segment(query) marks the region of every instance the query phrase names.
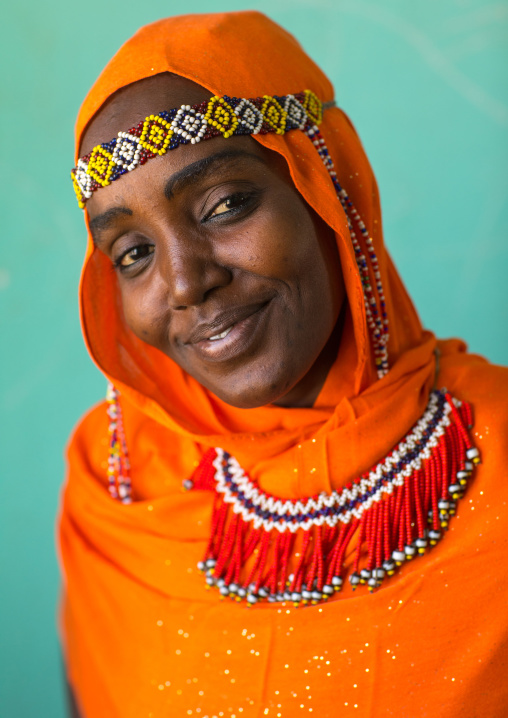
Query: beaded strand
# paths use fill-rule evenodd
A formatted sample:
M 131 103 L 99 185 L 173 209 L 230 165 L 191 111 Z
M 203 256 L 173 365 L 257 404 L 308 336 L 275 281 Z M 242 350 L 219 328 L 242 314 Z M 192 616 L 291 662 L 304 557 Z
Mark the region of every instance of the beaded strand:
M 122 413 L 119 401 L 119 395 L 116 388 L 109 382 L 106 397 L 107 405 L 107 412 L 109 419 L 108 431 L 109 437 L 109 452 L 107 473 L 108 477 L 108 489 L 112 499 L 117 499 L 126 505 L 132 502 L 130 472 L 130 465 L 125 437 Z
M 387 347 L 389 338 L 388 319 L 384 292 L 379 265 L 373 242 L 365 225 L 347 193 L 339 183 L 333 161 L 330 156 L 328 149 L 317 125 L 308 127 L 305 131 L 313 143 L 334 184 L 337 196 L 345 212 L 363 290 L 367 324 L 370 332 L 378 378 L 382 378 L 389 371 Z M 370 266 L 361 247 L 354 229 L 353 222 L 358 226 L 361 235 L 366 245 L 366 251 L 370 262 Z M 379 307 L 373 291 L 373 284 L 376 288 L 379 301 Z M 372 272 L 374 280 L 372 283 L 370 276 Z

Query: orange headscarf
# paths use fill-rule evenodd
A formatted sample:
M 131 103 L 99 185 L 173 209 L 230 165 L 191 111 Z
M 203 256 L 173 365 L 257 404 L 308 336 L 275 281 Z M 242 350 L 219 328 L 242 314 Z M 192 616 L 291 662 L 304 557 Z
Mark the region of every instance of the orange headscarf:
M 64 640 L 71 681 L 85 716 L 295 716 L 311 711 L 320 716 L 335 716 L 357 705 L 356 716 L 403 715 L 471 716 L 469 698 L 485 678 L 482 664 L 487 638 L 475 638 L 474 659 L 466 661 L 459 650 L 448 651 L 446 665 L 424 653 L 434 645 L 439 652 L 451 641 L 460 641 L 458 617 L 472 628 L 472 580 L 460 556 L 475 545 L 465 517 L 437 550 L 409 567 L 373 596 L 343 594 L 323 607 L 296 611 L 271 605 L 246 611 L 207 592 L 195 568 L 208 537 L 212 497 L 201 493 L 181 494 L 180 487 L 208 446 L 220 446 L 231 453 L 266 492 L 279 496 L 302 497 L 338 488 L 379 461 L 421 416 L 436 377 L 435 338 L 423 327 L 383 245 L 379 199 L 375 178 L 353 126 L 340 108 L 326 110 L 321 128 L 340 179 L 372 234 L 380 264 L 390 324 L 390 372 L 378 381 L 366 324 L 363 294 L 346 221 L 327 172 L 308 137 L 296 130 L 283 136 L 258 134 L 255 140 L 285 157 L 297 190 L 335 232 L 348 299 L 348 311 L 338 356 L 313 408 L 264 407 L 246 410 L 226 406 L 167 357 L 136 338 L 123 322 L 116 282 L 108 260 L 89 240 L 81 284 L 82 323 L 87 344 L 96 364 L 120 391 L 132 467 L 134 504 L 127 507 L 112 501 L 106 491 L 107 423 L 103 405 L 87 416 L 76 433 L 70 448 L 70 471 L 61 521 L 61 544 L 66 580 L 63 620 Z M 279 95 L 310 89 L 324 102 L 334 99 L 331 83 L 289 34 L 258 12 L 175 17 L 144 27 L 122 47 L 102 73 L 81 108 L 76 129 L 77 148 L 89 122 L 112 93 L 137 80 L 168 71 L 190 79 L 215 94 L 249 98 L 266 94 Z M 459 398 L 486 401 L 506 375 L 495 376 L 482 360 L 465 355 L 461 342 L 441 343 L 440 385 L 446 384 Z M 481 706 L 498 706 L 507 689 L 497 686 Z M 407 680 L 415 681 L 410 697 L 399 695 Z M 505 630 L 506 623 L 498 615 L 489 630 Z M 499 545 L 491 550 L 493 560 L 507 540 L 499 535 Z M 445 621 L 441 609 L 442 597 L 447 597 Z M 466 573 L 466 596 L 459 592 Z

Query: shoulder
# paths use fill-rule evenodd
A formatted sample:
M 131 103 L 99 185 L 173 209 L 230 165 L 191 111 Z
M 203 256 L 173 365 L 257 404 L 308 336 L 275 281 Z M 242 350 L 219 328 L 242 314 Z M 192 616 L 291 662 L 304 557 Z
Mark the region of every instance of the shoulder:
M 445 357 L 439 377 L 440 384 L 446 386 L 453 395 L 460 400 L 468 402 L 472 408 L 473 424 L 471 435 L 473 442 L 480 452 L 481 464 L 476 471 L 478 488 L 493 501 L 497 501 L 508 493 L 508 481 L 506 481 L 506 465 L 508 457 L 508 368 L 490 364 L 480 357 L 472 355 L 461 355 L 454 357 Z M 508 514 L 505 522 L 508 523 Z
M 87 441 L 91 437 L 96 437 L 102 435 L 107 436 L 108 425 L 107 408 L 107 402 L 104 400 L 90 408 L 81 418 L 71 433 L 68 446 L 69 450 L 75 446 Z
M 508 425 L 508 368 L 491 364 L 479 356 L 462 354 L 443 358 L 441 370 L 439 376 L 439 386 L 446 386 L 454 396 L 471 404 L 477 417 L 481 416 L 483 421 L 489 419 L 494 424 L 500 427 Z
M 460 385 L 457 389 L 458 398 L 467 400 L 472 406 L 475 419 L 475 430 L 477 434 L 481 428 L 486 436 L 490 436 L 494 448 L 502 448 L 508 452 L 508 368 L 484 363 L 470 366 L 463 374 L 460 379 Z

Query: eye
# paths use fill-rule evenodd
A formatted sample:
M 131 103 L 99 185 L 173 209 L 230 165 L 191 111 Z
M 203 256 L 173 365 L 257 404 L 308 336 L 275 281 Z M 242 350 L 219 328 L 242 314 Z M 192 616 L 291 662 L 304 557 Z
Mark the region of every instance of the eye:
M 235 193 L 222 200 L 207 216 L 206 220 L 230 212 L 239 211 L 247 206 L 251 199 L 251 195 L 244 193 Z
M 149 244 L 144 244 L 133 247 L 122 254 L 115 262 L 115 266 L 120 268 L 122 270 L 130 267 L 140 261 L 150 256 L 154 251 L 154 246 Z

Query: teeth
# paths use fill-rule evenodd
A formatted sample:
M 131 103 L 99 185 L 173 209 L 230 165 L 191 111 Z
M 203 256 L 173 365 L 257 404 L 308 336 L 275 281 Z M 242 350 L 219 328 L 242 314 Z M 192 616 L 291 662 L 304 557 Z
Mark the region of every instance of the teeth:
M 231 326 L 220 334 L 216 335 L 213 336 L 209 338 L 209 341 L 214 341 L 225 338 L 228 335 L 232 328 L 232 326 Z

